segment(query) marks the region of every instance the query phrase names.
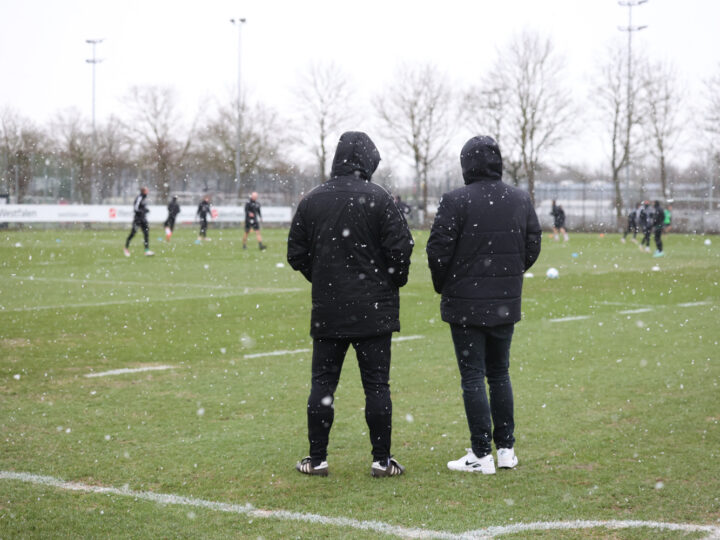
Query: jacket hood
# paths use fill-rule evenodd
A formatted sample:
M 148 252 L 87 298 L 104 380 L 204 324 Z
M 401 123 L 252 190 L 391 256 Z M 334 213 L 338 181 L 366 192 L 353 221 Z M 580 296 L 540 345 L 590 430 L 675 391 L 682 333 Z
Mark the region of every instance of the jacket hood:
M 465 184 L 469 184 L 479 180 L 500 180 L 502 177 L 502 158 L 499 147 L 494 139 L 488 136 L 476 136 L 467 141 L 461 151 L 460 157 L 462 172 Z
M 330 176 L 335 177 L 354 175 L 356 171 L 359 176 L 366 180 L 370 180 L 380 161 L 380 155 L 378 150 L 373 142 L 368 135 L 363 132 L 346 132 L 341 135 L 339 140 L 333 161 Z

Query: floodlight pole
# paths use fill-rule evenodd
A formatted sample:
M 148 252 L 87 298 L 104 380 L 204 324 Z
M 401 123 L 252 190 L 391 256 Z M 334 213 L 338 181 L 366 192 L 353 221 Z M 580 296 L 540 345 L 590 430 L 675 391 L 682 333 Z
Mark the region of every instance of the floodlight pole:
M 96 65 L 103 60 L 96 58 L 96 46 L 104 40 L 102 39 L 86 39 L 86 42 L 92 46 L 92 59 L 86 59 L 86 62 L 92 65 L 92 147 L 91 176 L 94 176 L 94 166 L 96 146 L 96 116 L 95 112 L 96 108 Z M 92 197 L 92 189 L 91 191 L 91 199 Z
M 238 193 L 242 190 L 241 176 L 241 166 L 240 162 L 241 158 L 242 130 L 242 78 L 241 80 L 242 25 L 246 22 L 246 18 L 233 18 L 229 20 L 238 27 L 238 57 L 237 80 L 237 117 L 236 150 L 235 164 L 236 180 L 238 187 Z
M 87 39 L 85 42 L 92 45 L 92 59 L 86 59 L 86 63 L 92 64 L 92 119 L 93 137 L 95 137 L 95 114 L 96 92 L 96 65 L 103 60 L 96 57 L 96 46 L 104 40 L 102 39 Z
M 629 190 L 630 180 L 631 158 L 631 140 L 630 140 L 632 124 L 631 104 L 632 94 L 632 36 L 634 32 L 647 28 L 647 25 L 637 26 L 632 26 L 632 8 L 648 2 L 648 0 L 618 0 L 619 5 L 628 8 L 628 25 L 625 27 L 619 27 L 619 30 L 628 32 L 628 47 L 627 70 L 627 139 L 626 143 L 627 147 L 626 156 L 626 184 Z

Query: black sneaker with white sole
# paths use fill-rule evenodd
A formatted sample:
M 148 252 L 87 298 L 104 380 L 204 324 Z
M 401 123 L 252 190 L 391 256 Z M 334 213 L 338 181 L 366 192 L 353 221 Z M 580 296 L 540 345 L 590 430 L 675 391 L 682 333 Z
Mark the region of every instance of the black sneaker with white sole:
M 371 465 L 371 476 L 377 478 L 395 476 L 401 475 L 405 472 L 405 468 L 397 461 L 394 458 L 390 457 L 383 463 L 376 461 Z
M 296 469 L 301 473 L 309 475 L 318 476 L 328 476 L 329 469 L 327 461 L 323 461 L 319 464 L 313 467 L 311 458 L 308 456 L 303 458 L 300 462 L 296 463 Z

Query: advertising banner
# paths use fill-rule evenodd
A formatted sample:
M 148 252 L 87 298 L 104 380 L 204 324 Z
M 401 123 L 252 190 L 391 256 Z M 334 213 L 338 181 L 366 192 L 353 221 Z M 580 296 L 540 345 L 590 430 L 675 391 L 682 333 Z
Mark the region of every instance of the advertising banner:
M 0 222 L 13 223 L 41 223 L 54 222 L 61 223 L 76 222 L 121 223 L 130 224 L 133 219 L 133 205 L 25 205 L 9 204 L 0 206 Z M 211 222 L 245 222 L 244 207 L 238 206 L 213 206 Z M 287 206 L 262 207 L 262 221 L 269 223 L 289 223 L 291 219 L 291 207 Z M 148 206 L 150 211 L 147 216 L 149 223 L 162 223 L 166 220 L 168 212 L 166 206 L 156 205 Z M 186 205 L 181 207 L 181 212 L 176 219 L 176 223 L 190 223 L 196 220 L 196 205 Z

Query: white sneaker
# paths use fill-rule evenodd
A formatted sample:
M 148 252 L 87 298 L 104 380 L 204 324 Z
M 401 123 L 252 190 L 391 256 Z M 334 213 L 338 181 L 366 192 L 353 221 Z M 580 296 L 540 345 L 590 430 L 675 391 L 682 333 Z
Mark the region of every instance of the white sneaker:
M 146 256 L 154 256 L 155 253 L 153 251 L 147 250 L 146 250 L 144 254 Z
M 501 448 L 497 450 L 498 462 L 498 468 L 513 469 L 518 463 L 518 459 L 515 453 L 513 448 Z
M 472 472 L 479 472 L 483 474 L 495 474 L 495 467 L 493 455 L 489 454 L 481 458 L 478 458 L 471 449 L 466 449 L 468 453 L 463 457 L 455 461 L 450 461 L 446 464 L 450 470 Z
M 123 250 L 125 257 L 130 257 L 130 252 L 127 248 L 123 248 Z

